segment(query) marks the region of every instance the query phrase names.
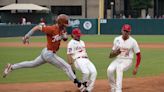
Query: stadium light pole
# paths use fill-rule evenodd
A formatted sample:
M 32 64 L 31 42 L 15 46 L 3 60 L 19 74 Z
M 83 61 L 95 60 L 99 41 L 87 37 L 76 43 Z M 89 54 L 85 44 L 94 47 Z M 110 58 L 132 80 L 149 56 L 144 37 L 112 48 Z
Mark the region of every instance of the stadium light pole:
M 111 4 L 111 18 L 114 18 L 114 9 L 113 11 L 114 6 L 114 2 L 109 3 Z
M 104 19 L 107 19 L 107 14 L 108 16 L 107 12 L 108 0 L 104 0 Z
M 18 3 L 18 0 L 15 0 L 15 3 Z
M 156 11 L 156 16 L 159 16 L 158 11 L 158 7 L 159 3 L 158 5 L 158 0 L 156 0 L 156 8 L 155 13 Z
M 85 0 L 85 18 L 87 18 L 87 2 L 88 4 L 87 0 Z
M 104 17 L 104 0 L 99 0 L 99 10 L 98 23 L 98 35 L 100 35 L 100 31 L 101 27 L 100 29 L 101 25 L 100 27 L 101 21 L 100 23 L 101 19 L 105 18 Z
M 16 5 L 18 2 L 18 0 L 15 0 Z M 15 12 L 17 13 L 19 11 L 16 10 Z

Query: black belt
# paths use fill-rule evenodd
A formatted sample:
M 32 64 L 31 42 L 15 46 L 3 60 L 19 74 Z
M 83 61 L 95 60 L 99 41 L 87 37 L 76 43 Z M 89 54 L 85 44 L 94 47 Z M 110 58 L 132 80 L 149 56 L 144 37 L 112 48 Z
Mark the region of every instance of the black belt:
M 80 58 L 89 58 L 86 56 L 80 56 L 82 57 L 78 57 L 74 60 L 76 60 Z

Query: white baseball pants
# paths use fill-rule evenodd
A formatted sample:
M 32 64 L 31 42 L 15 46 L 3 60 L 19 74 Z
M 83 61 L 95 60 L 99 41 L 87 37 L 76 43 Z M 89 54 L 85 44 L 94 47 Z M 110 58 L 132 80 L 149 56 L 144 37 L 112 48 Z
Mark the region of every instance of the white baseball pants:
M 88 91 L 91 92 L 94 86 L 97 74 L 96 68 L 95 67 L 93 63 L 87 58 L 79 58 L 77 59 L 76 59 L 74 63 L 76 68 L 81 71 L 82 75 L 82 82 L 88 82 L 89 87 L 88 85 L 87 89 Z
M 131 67 L 132 63 L 132 59 L 120 59 L 118 58 L 114 60 L 109 66 L 107 70 L 107 74 L 109 82 L 111 87 L 111 91 L 114 92 L 122 92 L 122 84 L 123 76 L 123 72 L 127 70 Z M 115 75 L 115 71 L 116 73 L 116 81 L 114 76 Z
M 45 63 L 49 63 L 55 66 L 60 69 L 61 69 L 66 72 L 66 73 L 71 80 L 74 81 L 75 78 L 76 80 L 76 77 L 72 71 L 71 66 L 67 63 L 61 58 L 51 51 L 49 50 L 46 49 L 48 48 L 44 48 L 41 53 L 42 54 L 38 56 L 35 60 L 29 61 L 25 61 L 18 63 L 14 64 L 11 66 L 13 70 L 23 68 L 30 68 L 39 66 Z

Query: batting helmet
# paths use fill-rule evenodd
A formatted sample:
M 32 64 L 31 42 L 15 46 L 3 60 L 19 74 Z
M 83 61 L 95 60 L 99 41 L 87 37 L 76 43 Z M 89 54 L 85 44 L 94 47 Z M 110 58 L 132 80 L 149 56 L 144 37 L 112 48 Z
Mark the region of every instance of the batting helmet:
M 128 24 L 124 24 L 122 27 L 122 31 L 125 31 L 123 30 L 128 31 L 130 32 L 131 30 L 131 25 Z
M 68 16 L 64 14 L 60 14 L 57 18 L 56 20 L 59 25 L 62 26 L 68 26 L 68 22 L 69 18 Z
M 74 35 L 80 37 L 82 34 L 79 28 L 76 28 L 72 30 L 72 35 Z

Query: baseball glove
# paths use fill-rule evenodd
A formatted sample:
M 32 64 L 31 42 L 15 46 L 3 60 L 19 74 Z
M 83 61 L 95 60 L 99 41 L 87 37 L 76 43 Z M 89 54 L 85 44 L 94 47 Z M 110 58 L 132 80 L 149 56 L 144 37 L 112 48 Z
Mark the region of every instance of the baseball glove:
M 111 58 L 115 57 L 121 53 L 120 48 L 119 48 L 115 50 L 111 50 L 113 51 L 111 52 L 109 58 Z

